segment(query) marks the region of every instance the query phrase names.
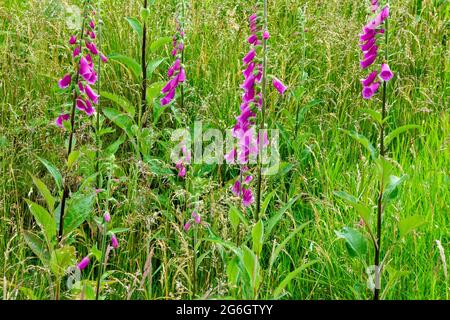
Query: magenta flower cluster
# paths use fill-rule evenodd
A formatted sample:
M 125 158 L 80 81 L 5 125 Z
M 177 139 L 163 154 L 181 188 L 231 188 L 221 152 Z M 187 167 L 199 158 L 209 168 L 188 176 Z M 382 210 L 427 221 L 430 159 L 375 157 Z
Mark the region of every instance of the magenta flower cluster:
M 95 111 L 93 104 L 98 104 L 98 95 L 91 87 L 96 83 L 98 76 L 95 70 L 93 56 L 99 56 L 104 63 L 108 62 L 106 56 L 99 52 L 94 42 L 96 38 L 95 27 L 95 19 L 94 21 L 95 12 L 92 12 L 90 23 L 86 26 L 84 34 L 78 36 L 72 35 L 69 40 L 69 44 L 74 47 L 72 55 L 76 66 L 74 71 L 65 75 L 58 82 L 59 89 L 66 89 L 74 85 L 74 82 L 78 80 L 77 87 L 77 91 L 75 105 L 78 110 L 83 111 L 86 115 L 91 116 Z M 70 120 L 70 113 L 66 113 L 60 115 L 55 122 L 57 126 L 63 128 L 63 122 Z
M 363 32 L 360 36 L 360 47 L 364 56 L 360 63 L 362 69 L 366 69 L 376 62 L 378 56 L 377 35 L 382 34 L 386 31 L 381 26 L 386 21 L 389 16 L 389 7 L 387 4 L 382 10 L 378 12 L 374 18 L 363 28 Z M 393 75 L 386 61 L 383 61 L 380 72 L 376 70 L 370 73 L 366 79 L 360 80 L 363 86 L 362 95 L 364 99 L 371 99 L 379 89 L 382 81 L 388 81 L 392 79 Z M 379 8 L 379 0 L 371 0 L 371 9 L 375 14 Z M 381 81 L 377 81 L 377 77 L 379 77 Z
M 190 219 L 185 223 L 184 228 L 183 226 L 184 231 L 188 232 L 190 230 L 193 225 L 201 225 L 205 226 L 208 225 L 201 220 L 201 216 L 194 210 L 192 214 Z
M 188 151 L 185 145 L 182 148 L 182 157 L 178 160 L 176 164 L 176 168 L 178 172 L 178 176 L 181 178 L 183 178 L 185 177 L 187 172 L 186 165 L 190 163 L 191 159 L 191 154 L 189 150 Z
M 177 19 L 177 33 L 173 37 L 173 49 L 171 53 L 176 59 L 175 61 L 169 69 L 167 75 L 170 79 L 164 87 L 163 86 L 162 93 L 164 96 L 160 101 L 162 106 L 168 105 L 174 100 L 176 92 L 177 87 L 182 83 L 186 82 L 186 75 L 184 66 L 182 64 L 182 56 L 184 49 L 184 41 L 185 33 Z
M 258 52 L 262 52 L 263 40 L 267 41 L 270 37 L 269 31 L 263 29 L 261 18 L 255 13 L 249 17 L 250 35 L 247 40 L 250 46 L 250 50 L 243 59 L 244 68 L 243 73 L 244 77 L 244 81 L 241 87 L 243 90 L 242 101 L 240 107 L 240 115 L 236 117 L 236 123 L 233 129 L 233 135 L 238 141 L 236 146 L 228 153 L 224 157 L 227 163 L 231 164 L 235 163 L 235 158 L 241 166 L 239 178 L 232 187 L 233 194 L 241 198 L 244 206 L 248 208 L 254 201 L 254 197 L 249 185 L 253 178 L 250 174 L 248 164 L 250 159 L 256 159 L 260 142 L 260 135 L 256 135 L 255 123 L 257 114 L 261 109 L 263 105 L 262 87 L 261 85 L 264 71 L 261 57 L 258 57 Z M 282 96 L 288 88 L 278 79 L 273 77 L 273 85 Z M 265 134 L 260 147 L 267 147 L 268 143 L 267 137 Z

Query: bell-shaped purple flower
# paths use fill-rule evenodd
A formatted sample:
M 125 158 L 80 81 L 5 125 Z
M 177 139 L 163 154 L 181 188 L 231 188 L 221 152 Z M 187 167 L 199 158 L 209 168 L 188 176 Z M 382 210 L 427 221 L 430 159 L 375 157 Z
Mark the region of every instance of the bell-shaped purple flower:
M 392 79 L 394 75 L 390 69 L 388 64 L 384 63 L 383 63 L 381 67 L 380 76 L 381 79 L 386 82 Z
M 63 114 L 59 116 L 58 117 L 55 121 L 55 123 L 58 127 L 63 128 L 63 123 L 64 121 L 68 121 L 70 118 L 70 114 Z
M 279 79 L 275 78 L 273 80 L 273 84 L 274 86 L 278 91 L 281 95 L 283 95 L 287 89 L 287 85 L 286 87 Z
M 116 249 L 120 246 L 119 245 L 116 235 L 115 237 L 115 234 L 112 234 L 111 237 L 111 244 L 114 249 Z
M 378 90 L 380 86 L 380 82 L 375 82 L 377 83 L 373 83 L 369 86 L 363 88 L 362 95 L 364 99 L 369 99 L 373 97 L 373 96 Z
M 367 87 L 371 85 L 376 78 L 378 74 L 378 72 L 377 71 L 373 71 L 366 79 L 361 80 L 362 85 L 365 87 Z
M 89 257 L 87 256 L 84 258 L 83 258 L 77 266 L 79 270 L 83 270 L 89 265 L 90 261 Z
M 58 81 L 58 84 L 59 88 L 64 89 L 68 88 L 70 86 L 71 82 L 71 74 L 68 74 L 63 77 L 63 78 Z

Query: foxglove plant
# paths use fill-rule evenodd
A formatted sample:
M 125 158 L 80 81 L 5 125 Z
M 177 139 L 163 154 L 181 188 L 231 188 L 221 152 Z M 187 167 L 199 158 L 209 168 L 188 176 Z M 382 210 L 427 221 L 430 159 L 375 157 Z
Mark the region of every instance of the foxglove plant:
M 60 89 L 70 89 L 73 101 L 72 107 L 70 113 L 63 113 L 56 119 L 55 123 L 60 127 L 64 127 L 64 123 L 70 122 L 69 129 L 70 129 L 69 142 L 67 156 L 70 157 L 73 147 L 73 143 L 75 131 L 75 124 L 76 110 L 82 111 L 88 116 L 92 116 L 95 112 L 94 104 L 99 104 L 99 96 L 92 87 L 97 81 L 98 75 L 95 69 L 93 56 L 99 56 L 100 60 L 106 61 L 106 57 L 97 49 L 95 42 L 96 37 L 95 28 L 95 11 L 90 0 L 85 0 L 84 5 L 83 20 L 81 30 L 78 34 L 71 36 L 69 43 L 72 46 L 76 46 L 73 50 L 73 68 L 71 72 L 65 75 L 58 82 Z M 66 201 L 69 196 L 69 187 L 67 181 L 64 181 L 63 195 L 61 200 L 59 232 L 58 239 L 62 239 L 64 227 L 64 217 Z
M 385 154 L 384 135 L 384 121 L 386 117 L 386 90 L 387 82 L 393 78 L 393 74 L 388 65 L 388 56 L 387 52 L 388 44 L 388 29 L 389 5 L 387 4 L 379 11 L 379 0 L 371 0 L 371 11 L 377 15 L 363 28 L 363 34 L 360 35 L 360 46 L 363 51 L 364 57 L 360 63 L 362 68 L 366 69 L 377 61 L 378 56 L 377 35 L 384 34 L 385 38 L 385 53 L 379 74 L 377 70 L 372 71 L 367 78 L 361 81 L 363 86 L 362 95 L 364 99 L 370 99 L 377 93 L 382 81 L 383 87 L 383 92 L 381 116 L 380 141 L 380 157 L 384 158 Z M 380 284 L 380 262 L 381 240 L 382 218 L 384 208 L 383 207 L 384 180 L 382 176 L 379 186 L 380 189 L 377 206 L 377 224 L 376 243 L 374 243 L 375 251 L 375 284 L 374 299 L 379 300 Z M 379 80 L 376 80 L 379 75 Z
M 244 81 L 241 87 L 244 91 L 240 108 L 240 115 L 236 117 L 236 123 L 233 129 L 233 136 L 238 140 L 237 145 L 228 153 L 224 157 L 227 163 L 231 164 L 235 163 L 236 157 L 240 167 L 240 172 L 239 177 L 232 187 L 232 191 L 235 195 L 240 197 L 244 207 L 248 207 L 255 201 L 252 190 L 249 185 L 253 178 L 248 167 L 249 161 L 256 158 L 258 162 L 257 202 L 256 219 L 259 220 L 261 185 L 261 166 L 260 159 L 262 149 L 268 146 L 268 140 L 266 135 L 257 134 L 257 120 L 258 114 L 261 114 L 260 126 L 260 131 L 264 130 L 265 122 L 267 83 L 267 42 L 270 37 L 267 21 L 267 0 L 258 1 L 254 12 L 249 18 L 250 35 L 247 40 L 250 46 L 250 49 L 243 59 L 244 68 L 243 73 L 244 77 Z M 273 85 L 282 96 L 288 88 L 277 78 L 273 77 Z M 263 17 L 260 17 L 260 11 L 259 9 L 263 4 Z

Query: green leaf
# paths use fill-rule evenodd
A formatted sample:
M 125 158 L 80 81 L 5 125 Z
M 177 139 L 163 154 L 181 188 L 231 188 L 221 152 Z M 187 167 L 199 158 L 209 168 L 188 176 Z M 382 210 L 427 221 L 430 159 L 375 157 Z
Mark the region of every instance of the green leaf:
M 401 238 L 402 238 L 406 236 L 406 235 L 414 230 L 419 227 L 427 223 L 425 216 L 415 215 L 401 220 L 399 224 L 400 239 Z
M 248 227 L 249 225 L 248 220 L 246 218 L 239 209 L 233 206 L 231 206 L 230 209 L 230 211 L 233 210 L 235 214 L 239 217 L 240 221 L 244 224 L 245 227 Z
M 135 18 L 131 17 L 127 17 L 126 19 L 135 32 L 137 33 L 140 39 L 144 38 L 143 37 L 143 28 L 139 20 Z
M 117 104 L 124 111 L 131 117 L 133 118 L 135 114 L 135 107 L 125 98 L 109 92 L 101 91 L 101 96 Z
M 152 43 L 150 47 L 150 51 L 153 53 L 155 52 L 165 45 L 170 43 L 172 42 L 172 38 L 170 37 L 161 37 Z
M 277 190 L 272 190 L 266 197 L 264 200 L 264 201 L 261 206 L 261 215 L 263 218 L 266 214 L 267 209 L 269 204 L 271 200 L 275 194 Z
M 367 251 L 367 241 L 365 237 L 358 231 L 352 228 L 346 226 L 340 231 L 334 231 L 338 237 L 346 240 L 346 245 L 349 253 L 351 257 L 357 257 L 355 256 L 361 257 L 366 255 Z
M 406 125 L 396 129 L 386 136 L 385 139 L 384 143 L 386 147 L 397 137 L 402 133 L 412 129 L 419 129 L 422 127 L 418 125 Z
M 124 134 L 122 134 L 118 139 L 107 147 L 104 152 L 105 152 L 106 155 L 115 155 L 121 145 L 124 143 L 126 139 L 126 135 Z
M 64 234 L 68 234 L 74 230 L 84 222 L 89 216 L 92 213 L 95 200 L 95 193 L 87 195 L 74 193 L 67 203 L 67 211 L 64 218 Z
M 229 260 L 227 264 L 227 271 L 228 283 L 233 286 L 237 285 L 238 278 L 239 276 L 239 272 L 238 259 L 236 256 L 236 258 Z
M 55 166 L 43 158 L 37 157 L 41 163 L 45 166 L 54 179 L 57 186 L 61 191 L 63 182 L 62 176 L 61 173 L 57 170 Z
M 299 196 L 296 196 L 289 200 L 289 202 L 283 207 L 273 216 L 267 221 L 267 225 L 265 239 L 268 240 L 271 233 L 274 227 L 279 221 L 287 210 L 298 200 Z
M 43 181 L 42 181 L 38 178 L 30 174 L 34 183 L 45 200 L 50 214 L 52 215 L 54 210 L 55 200 L 51 193 Z
M 118 111 L 114 109 L 110 108 L 103 108 L 103 112 L 105 116 L 120 128 L 125 131 L 130 138 L 131 138 L 135 137 L 132 131 L 132 127 L 134 123 L 132 119 L 128 115 L 121 113 Z
M 253 251 L 257 256 L 260 256 L 262 249 L 264 238 L 264 226 L 261 219 L 254 226 L 252 230 Z
M 360 134 L 355 132 L 351 132 L 346 130 L 341 129 L 341 131 L 345 132 L 347 134 L 351 137 L 356 141 L 358 142 L 364 147 L 368 150 L 373 160 L 376 160 L 378 156 L 378 152 L 377 151 L 373 146 L 369 140 L 364 136 Z
M 401 184 L 408 178 L 408 175 L 404 175 L 400 178 L 394 175 L 391 175 L 387 184 L 385 190 L 383 194 L 383 201 L 386 203 L 392 201 L 397 197 L 398 193 L 398 189 Z
M 44 234 L 46 239 L 49 245 L 56 237 L 56 225 L 53 218 L 48 211 L 39 205 L 27 199 L 25 199 L 28 205 L 30 210 L 39 226 Z
M 235 233 L 236 233 L 240 222 L 240 219 L 238 209 L 234 207 L 230 207 L 229 214 L 229 216 L 232 228 Z
M 354 207 L 354 208 L 363 219 L 368 226 L 369 226 L 371 209 L 367 206 L 358 202 L 358 199 L 351 195 L 343 191 L 336 191 L 335 190 L 334 195 L 342 199 Z
M 124 65 L 132 72 L 134 76 L 138 79 L 142 76 L 142 70 L 141 66 L 137 61 L 130 57 L 124 55 L 118 54 L 112 54 L 108 57 L 112 60 L 123 64 Z
M 156 59 L 149 62 L 148 61 L 147 68 L 147 75 L 150 79 L 151 76 L 154 72 L 161 64 L 163 62 L 167 59 L 163 58 L 160 58 L 162 59 Z
M 131 229 L 128 228 L 114 228 L 110 230 L 109 229 L 108 233 L 116 234 L 120 233 L 127 232 Z
M 149 166 L 150 172 L 157 176 L 170 176 L 174 174 L 172 170 L 167 166 L 167 164 L 162 161 L 158 159 L 148 159 L 144 162 Z
M 259 286 L 260 275 L 259 274 L 259 263 L 257 258 L 254 252 L 250 250 L 245 244 L 242 248 L 241 253 L 241 260 L 245 269 L 249 276 L 251 281 L 251 285 L 254 293 L 255 292 L 256 292 Z
M 48 265 L 50 257 L 47 247 L 44 241 L 36 235 L 28 231 L 24 231 L 24 237 L 25 241 L 30 248 L 33 252 L 41 261 L 44 265 Z
M 73 164 L 77 162 L 81 154 L 79 150 L 73 150 L 68 157 L 67 164 L 69 169 L 71 168 Z
M 52 251 L 50 259 L 50 269 L 57 277 L 61 277 L 65 274 L 67 269 L 72 266 L 76 264 L 75 248 L 72 246 L 65 246 Z
M 161 93 L 162 88 L 166 85 L 165 84 L 164 82 L 155 82 L 157 83 L 153 83 L 148 87 L 147 88 L 147 99 L 148 103 L 152 103 L 154 99 L 156 99 Z
M 274 294 L 274 299 L 275 298 L 279 297 L 283 289 L 301 272 L 317 262 L 318 261 L 312 261 L 310 262 L 305 264 L 296 269 L 288 274 L 277 287 L 274 291 L 273 296 Z
M 94 256 L 98 262 L 101 262 L 102 258 L 101 259 L 102 255 L 102 252 L 98 249 L 97 244 L 93 244 L 95 245 L 91 248 L 91 252 Z
M 382 119 L 382 115 L 378 112 L 374 110 L 370 109 L 360 109 L 360 111 L 367 114 L 371 116 L 371 118 L 375 120 L 377 123 L 381 125 L 383 121 Z

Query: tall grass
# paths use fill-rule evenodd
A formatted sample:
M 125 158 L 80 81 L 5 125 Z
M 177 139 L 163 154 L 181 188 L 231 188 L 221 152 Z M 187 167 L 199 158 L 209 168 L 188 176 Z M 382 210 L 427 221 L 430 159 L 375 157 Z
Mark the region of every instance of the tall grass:
M 369 299 L 373 294 L 367 287 L 364 267 L 344 254 L 346 245 L 337 239 L 334 231 L 348 224 L 358 228 L 359 216 L 352 208 L 335 199 L 334 190 L 346 190 L 359 197 L 372 200 L 378 189 L 373 168 L 364 149 L 339 129 L 356 130 L 375 142 L 377 135 L 372 122 L 360 109 L 365 108 L 360 92 L 357 38 L 367 14 L 365 2 L 347 0 L 309 1 L 279 0 L 269 1 L 270 65 L 290 88 L 305 87 L 300 100 L 293 97 L 281 100 L 275 92 L 268 95 L 268 127 L 280 129 L 282 168 L 280 175 L 262 180 L 262 195 L 272 197 L 260 217 L 267 221 L 293 200 L 264 244 L 259 259 L 264 280 L 259 289 L 258 298 L 271 298 L 287 274 L 311 262 L 318 261 L 301 271 L 275 295 L 284 299 Z M 197 298 L 226 297 L 243 297 L 243 289 L 231 284 L 229 266 L 233 256 L 225 246 L 209 240 L 214 237 L 233 242 L 251 242 L 251 217 L 235 231 L 229 217 L 233 202 L 229 188 L 235 172 L 225 167 L 192 165 L 191 191 L 214 235 L 203 229 L 198 230 L 196 245 L 197 259 L 192 267 L 191 238 L 183 230 L 183 184 L 165 173 L 170 167 L 170 129 L 201 120 L 208 126 L 226 129 L 239 109 L 241 73 L 241 58 L 246 51 L 248 0 L 190 1 L 186 62 L 189 75 L 184 108 L 172 107 L 162 111 L 148 137 L 153 162 L 139 162 L 130 141 L 124 141 L 111 161 L 112 182 L 110 208 L 114 218 L 111 228 L 124 227 L 129 231 L 118 234 L 121 250 L 111 252 L 101 294 L 108 299 L 158 299 L 191 298 L 191 267 L 197 270 L 195 290 Z M 421 125 L 421 129 L 404 133 L 390 144 L 389 155 L 398 171 L 409 175 L 396 202 L 386 214 L 383 229 L 383 244 L 389 248 L 398 234 L 397 221 L 415 214 L 423 215 L 428 222 L 392 250 L 382 281 L 381 299 L 449 299 L 450 288 L 437 240 L 441 242 L 447 262 L 450 256 L 449 219 L 450 206 L 449 91 L 448 1 L 392 0 L 389 53 L 397 77 L 390 84 L 389 118 L 386 123 L 386 130 L 410 123 Z M 49 186 L 54 186 L 53 179 L 35 156 L 40 156 L 62 168 L 64 134 L 52 124 L 65 100 L 55 89 L 56 80 L 63 73 L 62 62 L 71 60 L 64 45 L 70 32 L 65 21 L 64 4 L 53 0 L 4 1 L 0 3 L 0 209 L 0 292 L 3 299 L 51 299 L 49 273 L 26 245 L 22 235 L 24 229 L 37 229 L 23 198 L 43 202 L 28 172 L 40 178 Z M 125 17 L 135 16 L 143 1 L 102 1 L 102 51 L 136 57 L 141 55 L 136 34 L 132 33 Z M 138 110 L 142 85 L 120 64 L 110 63 L 102 67 L 102 89 L 127 98 Z M 156 1 L 149 15 L 148 39 L 172 35 L 175 1 Z M 82 122 L 76 144 L 83 146 L 81 159 L 74 178 L 78 184 L 90 171 L 95 143 L 94 122 Z M 75 234 L 76 248 L 80 255 L 94 247 L 96 231 L 94 221 L 88 220 Z M 115 131 L 102 136 L 102 145 L 108 146 L 122 135 L 121 129 L 102 116 L 102 121 Z M 148 83 L 164 81 L 169 58 L 147 79 Z M 96 268 L 88 268 L 82 277 L 95 288 Z M 305 33 L 299 28 L 298 11 L 306 6 Z M 171 54 L 169 45 L 154 53 L 148 53 L 150 59 Z M 63 298 L 82 298 L 81 293 L 62 288 Z M 102 107 L 116 107 L 102 98 Z M 294 117 L 298 106 L 299 118 Z

